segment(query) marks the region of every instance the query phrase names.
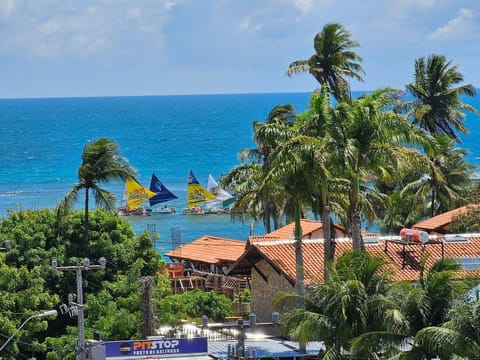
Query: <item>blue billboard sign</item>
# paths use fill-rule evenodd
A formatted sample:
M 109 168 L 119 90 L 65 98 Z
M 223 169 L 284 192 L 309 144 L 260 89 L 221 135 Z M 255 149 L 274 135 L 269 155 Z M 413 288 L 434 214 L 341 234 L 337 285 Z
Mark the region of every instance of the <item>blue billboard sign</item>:
M 150 356 L 154 356 L 159 355 L 163 357 L 177 357 L 188 356 L 193 354 L 202 355 L 207 354 L 208 350 L 207 337 L 200 337 L 198 338 L 186 338 L 164 339 L 131 340 L 121 341 L 104 342 L 107 359 L 124 358 L 130 358 Z

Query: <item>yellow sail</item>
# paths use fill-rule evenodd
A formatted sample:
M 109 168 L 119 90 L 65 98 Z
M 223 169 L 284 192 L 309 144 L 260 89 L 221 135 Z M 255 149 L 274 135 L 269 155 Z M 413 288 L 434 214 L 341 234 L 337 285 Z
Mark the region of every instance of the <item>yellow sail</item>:
M 187 207 L 190 208 L 196 207 L 204 204 L 206 201 L 215 199 L 215 195 L 211 193 L 202 186 L 194 176 L 191 170 L 188 178 L 187 199 Z
M 130 210 L 137 208 L 141 204 L 157 194 L 144 187 L 140 184 L 133 178 L 127 178 L 125 186 L 125 190 L 126 202 Z

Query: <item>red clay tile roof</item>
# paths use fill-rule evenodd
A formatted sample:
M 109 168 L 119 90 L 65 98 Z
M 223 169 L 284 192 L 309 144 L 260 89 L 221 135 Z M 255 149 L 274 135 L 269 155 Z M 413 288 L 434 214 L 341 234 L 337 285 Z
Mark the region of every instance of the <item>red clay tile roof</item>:
M 380 239 L 377 243 L 366 244 L 365 248 L 370 254 L 381 257 L 386 261 L 386 267 L 394 271 L 393 280 L 416 280 L 419 276 L 420 262 L 423 254 L 430 254 L 426 265 L 427 269 L 431 267 L 435 261 L 442 257 L 442 242 L 423 244 L 408 243 L 404 245 L 398 242 L 393 242 Z M 253 245 L 242 258 L 248 258 L 248 252 L 254 253 L 258 262 L 258 252 L 269 262 L 282 271 L 293 284 L 296 276 L 295 251 L 294 241 L 290 240 L 278 241 L 260 242 Z M 303 247 L 305 278 L 305 284 L 323 283 L 323 239 L 303 240 Z M 480 237 L 473 237 L 464 242 L 443 243 L 444 258 L 480 258 Z M 341 240 L 336 242 L 336 257 L 353 248 L 350 240 Z M 465 271 L 463 275 L 476 277 L 480 275 L 480 271 Z M 231 272 L 236 272 L 234 267 Z M 403 261 L 405 263 L 402 270 Z
M 223 238 L 207 235 L 205 235 L 191 243 L 186 244 L 175 250 L 166 253 L 165 255 L 172 259 L 189 260 L 211 264 L 219 264 L 225 262 L 235 262 L 243 253 L 245 249 L 245 242 L 243 241 Z
M 295 224 L 293 222 L 263 236 L 250 236 L 247 241 L 246 246 L 246 250 L 251 245 L 263 242 L 269 242 L 279 240 L 292 240 Z M 302 239 L 310 239 L 317 232 L 323 228 L 323 222 L 306 219 L 301 219 Z M 346 230 L 344 228 L 334 223 L 334 225 L 337 231 L 342 233 Z M 321 233 L 323 238 L 323 231 L 322 233 Z
M 470 207 L 478 205 L 470 204 L 472 205 L 467 205 L 438 215 L 426 220 L 420 222 L 414 225 L 414 228 L 423 230 L 428 231 L 445 231 L 444 227 L 451 223 L 454 217 L 461 213 L 466 211 Z
M 265 235 L 263 236 L 250 236 L 247 241 L 246 244 L 246 248 L 247 248 L 251 245 L 263 242 L 269 242 L 277 240 L 281 240 L 281 238 L 279 237 Z
M 306 219 L 301 219 L 302 238 L 306 238 L 310 236 L 315 232 L 323 228 L 323 224 L 322 222 Z M 291 223 L 276 230 L 265 235 L 265 237 L 273 237 L 282 239 L 286 240 L 287 239 L 291 239 L 294 232 L 295 224 L 294 222 Z M 338 229 L 344 231 L 344 228 L 338 225 L 334 225 Z

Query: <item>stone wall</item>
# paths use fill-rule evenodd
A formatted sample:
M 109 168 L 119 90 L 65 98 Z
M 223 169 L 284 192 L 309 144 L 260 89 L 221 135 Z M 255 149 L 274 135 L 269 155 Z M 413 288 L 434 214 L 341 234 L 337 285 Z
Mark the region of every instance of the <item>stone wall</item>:
M 293 292 L 295 289 L 293 285 L 287 280 L 283 274 L 279 274 L 269 263 L 264 260 L 262 260 L 256 264 L 262 274 L 267 277 L 267 281 L 252 267 L 251 280 L 251 311 L 256 314 L 257 322 L 272 322 L 272 311 L 273 313 L 272 302 L 274 295 L 279 291 L 288 291 Z

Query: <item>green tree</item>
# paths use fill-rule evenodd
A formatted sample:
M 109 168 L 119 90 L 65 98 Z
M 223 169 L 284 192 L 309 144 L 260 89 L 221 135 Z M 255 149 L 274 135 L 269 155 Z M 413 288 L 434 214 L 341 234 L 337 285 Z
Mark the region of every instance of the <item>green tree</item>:
M 294 232 L 295 246 L 296 280 L 295 287 L 298 295 L 304 295 L 304 271 L 302 241 L 302 231 L 300 221 L 302 217 L 302 209 L 309 204 L 309 199 L 314 188 L 315 176 L 311 171 L 317 170 L 312 164 L 318 163 L 317 158 L 322 156 L 321 151 L 316 151 L 303 143 L 298 142 L 302 140 L 298 137 L 278 147 L 278 152 L 274 158 L 273 165 L 270 172 L 265 179 L 266 184 L 272 182 L 280 185 L 285 189 L 285 193 L 293 200 L 294 208 L 294 219 L 295 223 Z M 304 175 L 309 174 L 309 176 Z
M 428 162 L 424 172 L 419 171 L 417 179 L 405 185 L 402 194 L 407 193 L 411 193 L 415 194 L 415 200 L 422 202 L 429 201 L 429 216 L 431 217 L 449 210 L 458 206 L 464 202 L 462 195 L 466 188 L 470 187 L 471 183 L 471 179 L 475 166 L 465 161 L 466 154 L 466 150 L 455 147 L 455 141 L 444 134 L 440 134 L 430 142 L 428 147 L 425 147 L 425 153 Z
M 85 197 L 84 208 L 85 215 L 84 226 L 85 226 L 83 244 L 84 256 L 88 255 L 89 210 L 90 191 L 92 191 L 97 206 L 112 211 L 115 207 L 116 198 L 114 194 L 100 187 L 99 184 L 105 183 L 112 180 L 125 180 L 129 177 L 134 177 L 136 174 L 135 170 L 129 165 L 127 160 L 119 155 L 119 148 L 118 144 L 107 138 L 100 138 L 89 143 L 85 146 L 82 155 L 82 162 L 78 170 L 78 178 L 79 182 L 66 194 L 57 207 L 59 219 L 66 211 L 71 209 L 73 205 L 78 199 L 80 191 L 84 190 Z
M 441 326 L 428 327 L 420 330 L 415 338 L 416 344 L 429 350 L 430 353 L 445 359 L 457 358 L 475 360 L 480 359 L 480 334 L 479 330 L 480 320 L 480 301 L 469 301 L 459 302 L 449 313 L 449 320 Z
M 276 105 L 269 113 L 265 122 L 253 121 L 254 139 L 258 148 L 241 150 L 240 157 L 242 164 L 231 171 L 221 179 L 222 185 L 233 188 L 238 197 L 232 211 L 233 215 L 239 213 L 248 215 L 256 221 L 262 219 L 267 233 L 271 231 L 271 222 L 273 218 L 275 229 L 279 227 L 281 217 L 285 208 L 285 197 L 276 184 L 270 183 L 268 188 L 261 185 L 271 168 L 271 156 L 276 147 L 292 136 L 293 132 L 292 128 L 295 118 L 295 113 L 293 108 L 290 104 Z
M 158 313 L 160 317 L 159 322 L 163 324 L 178 325 L 179 319 L 189 319 L 197 321 L 201 320 L 202 316 L 207 315 L 211 321 L 224 321 L 224 318 L 233 314 L 233 308 L 232 301 L 223 295 L 218 295 L 211 291 L 207 292 L 196 290 L 185 292 L 186 293 L 167 296 L 162 299 L 158 302 Z
M 329 135 L 328 128 L 334 119 L 334 114 L 327 91 L 326 85 L 323 85 L 320 92 L 312 94 L 310 102 L 310 109 L 297 121 L 298 131 L 301 135 L 296 139 L 292 140 L 292 144 L 296 142 L 304 147 L 307 152 L 307 156 L 311 157 L 310 165 L 311 169 L 302 175 L 318 180 L 318 183 L 312 184 L 311 195 L 311 209 L 314 215 L 320 215 L 323 224 L 324 242 L 324 278 L 328 279 L 328 270 L 330 265 L 333 261 L 335 252 L 335 232 L 331 224 L 333 223 L 330 212 L 330 189 L 329 185 L 332 181 L 332 172 L 335 173 L 335 159 L 329 156 L 330 152 L 328 146 L 333 142 Z
M 303 60 L 297 60 L 291 63 L 285 74 L 289 76 L 301 72 L 310 72 L 321 85 L 326 84 L 333 95 L 338 100 L 342 99 L 349 95 L 349 86 L 347 78 L 353 78 L 359 81 L 363 81 L 360 74 L 364 72 L 360 64 L 362 58 L 351 49 L 359 46 L 358 42 L 351 39 L 351 33 L 338 23 L 328 23 L 323 28 L 314 38 L 314 47 L 315 53 L 309 59 Z
M 415 63 L 414 82 L 406 85 L 406 89 L 415 98 L 406 104 L 413 119 L 414 124 L 426 130 L 434 136 L 444 133 L 454 140 L 459 141 L 456 131 L 463 133 L 467 133 L 467 129 L 464 124 L 465 111 L 474 112 L 478 111 L 470 105 L 463 103 L 460 98 L 462 96 L 476 96 L 476 91 L 473 85 L 469 84 L 456 86 L 463 82 L 463 75 L 456 69 L 459 67 L 446 60 L 445 56 L 439 55 L 431 55 L 429 56 L 416 59 Z
M 325 283 L 310 287 L 305 297 L 306 309 L 296 307 L 298 296 L 288 293 L 277 293 L 274 302 L 274 306 L 287 311 L 283 316 L 282 323 L 287 334 L 304 345 L 309 341 L 318 340 L 324 342 L 325 348 L 320 351 L 319 358 L 330 359 L 343 359 L 348 357 L 351 341 L 358 336 L 389 323 L 395 323 L 398 327 L 405 326 L 404 319 L 398 316 L 394 304 L 384 296 L 389 282 L 389 273 L 384 271 L 382 258 L 374 257 L 365 252 L 352 251 L 341 255 L 330 271 L 331 276 Z
M 374 219 L 376 214 L 374 204 L 369 201 L 370 197 L 374 196 L 378 198 L 378 191 L 371 185 L 381 181 L 393 183 L 396 179 L 393 175 L 407 164 L 417 160 L 420 156 L 417 151 L 409 146 L 421 144 L 425 141 L 424 133 L 413 128 L 404 116 L 391 110 L 399 103 L 399 92 L 390 88 L 383 88 L 355 99 L 339 103 L 336 107 L 336 118 L 329 130 L 332 144 L 329 148 L 339 162 L 337 169 L 340 177 L 347 180 L 348 185 L 344 193 L 348 195 L 345 212 L 348 216 L 348 227 L 351 233 L 354 251 L 363 249 L 363 240 L 361 234 L 362 215 L 368 216 L 369 221 Z
M 480 207 L 478 204 L 467 206 L 466 211 L 461 213 L 454 217 L 451 224 L 449 224 L 448 228 L 451 233 L 457 233 L 480 232 Z
M 420 274 L 417 282 L 401 282 L 391 284 L 386 294 L 392 303 L 396 304 L 398 315 L 405 319 L 405 326 L 401 327 L 390 326 L 360 335 L 352 343 L 352 353 L 355 357 L 360 354 L 372 356 L 387 353 L 391 355 L 400 354 L 406 358 L 425 359 L 430 359 L 436 355 L 420 344 L 416 344 L 413 340 L 417 333 L 427 326 L 438 326 L 446 320 L 448 312 L 455 300 L 463 296 L 468 289 L 467 283 L 456 278 L 456 274 L 461 268 L 460 264 L 452 259 L 440 259 L 433 264 L 429 270 L 425 271 L 428 255 L 422 259 Z M 401 352 L 401 345 L 408 345 L 409 350 Z
M 0 346 L 4 345 L 6 340 L 16 331 L 25 320 L 31 316 L 54 308 L 58 299 L 57 295 L 52 295 L 44 286 L 44 281 L 41 276 L 41 272 L 39 267 L 29 270 L 24 266 L 19 267 L 6 265 L 3 261 L 2 253 L 0 256 L 0 333 L 2 337 L 0 341 Z M 25 325 L 6 346 L 2 351 L 0 355 L 4 360 L 16 359 L 20 357 L 22 353 L 28 353 L 39 354 L 45 351 L 45 345 L 44 341 L 48 323 L 53 317 L 47 318 L 34 318 L 26 323 Z
M 0 238 L 10 239 L 12 246 L 11 250 L 0 254 L 0 334 L 10 334 L 26 315 L 46 310 L 67 302 L 67 293 L 76 294 L 75 271 L 60 272 L 52 270 L 51 261 L 55 257 L 60 265 L 80 265 L 83 259 L 80 243 L 84 232 L 83 211 L 77 210 L 65 214 L 61 223 L 56 221 L 56 213 L 50 209 L 13 212 L 0 222 Z M 85 321 L 87 338 L 93 338 L 93 329 L 100 331 L 103 339 L 118 340 L 138 337 L 141 320 L 141 311 L 139 289 L 139 279 L 143 276 L 153 276 L 156 284 L 152 297 L 155 302 L 170 292 L 170 283 L 165 277 L 157 275 L 157 271 L 162 265 L 162 258 L 153 248 L 153 242 L 146 231 L 137 238 L 129 223 L 117 214 L 97 209 L 90 214 L 90 239 L 89 254 L 93 264 L 103 255 L 107 260 L 106 269 L 101 271 L 84 271 L 83 276 L 83 287 L 86 315 Z M 45 319 L 36 319 L 29 322 L 17 338 L 26 343 L 38 343 L 39 346 L 20 345 L 20 351 L 39 353 L 41 359 L 45 351 L 45 343 L 49 348 L 48 359 L 73 359 L 77 334 L 76 321 L 67 315 L 59 315 L 47 329 Z M 9 350 L 16 351 L 13 343 L 6 346 Z
M 330 100 L 324 85 L 320 94 L 313 94 L 310 103 L 310 109 L 299 116 L 294 126 L 296 131 L 292 138 L 277 147 L 272 156 L 272 167 L 268 180 L 281 185 L 294 203 L 294 211 L 295 228 L 294 232 L 297 274 L 296 275 L 296 286 L 298 295 L 304 293 L 303 276 L 302 231 L 300 225 L 300 220 L 309 208 L 315 215 L 322 214 L 323 228 L 325 240 L 325 270 L 333 259 L 334 250 L 330 230 L 330 218 L 328 198 L 328 183 L 330 176 L 327 159 L 328 155 L 325 138 L 325 123 L 329 122 L 325 119 L 330 116 Z

